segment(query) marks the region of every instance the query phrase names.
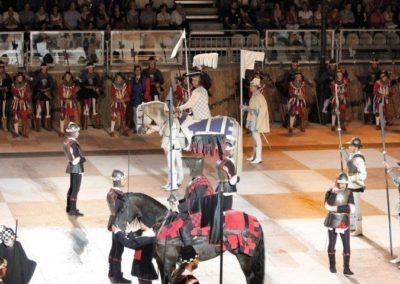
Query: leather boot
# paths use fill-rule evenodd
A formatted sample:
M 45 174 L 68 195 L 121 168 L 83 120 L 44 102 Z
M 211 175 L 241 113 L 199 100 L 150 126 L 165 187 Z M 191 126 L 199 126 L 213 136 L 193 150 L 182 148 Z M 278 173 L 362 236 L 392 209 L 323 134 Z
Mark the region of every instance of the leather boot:
M 350 269 L 349 263 L 350 261 L 350 254 L 345 254 L 343 255 L 344 261 L 344 269 L 343 273 L 346 275 L 354 275 L 354 274 Z
M 186 221 L 183 225 L 180 230 L 181 237 L 184 244 L 184 246 L 194 245 L 193 244 L 193 240 L 191 234 L 192 226 L 191 221 Z
M 100 114 L 97 113 L 94 117 L 93 120 L 94 118 L 94 128 L 100 128 L 101 126 L 101 119 Z
M 70 212 L 69 210 L 68 215 L 78 217 L 84 216 L 84 214 L 80 212 L 79 211 L 76 207 L 76 200 L 70 200 Z
M 2 120 L 2 124 L 0 125 L 2 125 L 2 129 L 3 131 L 7 131 L 7 118 L 5 117 L 0 120 Z
M 35 130 L 38 132 L 42 131 L 41 130 L 41 118 L 35 118 Z
M 66 212 L 69 213 L 70 211 L 70 197 L 68 194 L 67 197 Z
M 366 125 L 370 124 L 370 117 L 368 113 L 364 113 L 364 124 Z
M 131 281 L 123 277 L 123 273 L 121 271 L 121 262 L 114 262 L 114 272 L 113 283 L 131 283 Z
M 26 138 L 30 137 L 29 136 L 28 118 L 27 120 L 27 118 L 23 118 L 22 120 L 22 124 L 21 135 Z
M 331 273 L 335 273 L 337 272 L 336 267 L 335 252 L 332 253 L 328 252 L 329 262 L 329 269 Z
M 52 129 L 52 123 L 51 118 L 46 118 L 45 121 L 45 128 L 47 131 L 51 131 Z

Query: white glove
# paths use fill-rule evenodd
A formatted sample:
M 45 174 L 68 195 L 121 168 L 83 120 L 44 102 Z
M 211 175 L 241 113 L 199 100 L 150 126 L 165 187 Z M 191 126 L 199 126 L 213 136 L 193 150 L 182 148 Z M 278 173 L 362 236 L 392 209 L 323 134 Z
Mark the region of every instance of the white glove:
M 138 223 L 137 219 L 136 219 L 131 222 L 132 223 L 127 223 L 126 230 L 126 232 L 135 232 L 139 230 L 140 228 L 139 221 Z
M 73 165 L 77 165 L 80 161 L 80 159 L 82 158 L 79 157 L 75 158 L 72 162 Z
M 143 231 L 142 236 L 143 237 L 155 237 L 155 231 L 154 233 L 153 229 L 149 229 L 145 231 Z

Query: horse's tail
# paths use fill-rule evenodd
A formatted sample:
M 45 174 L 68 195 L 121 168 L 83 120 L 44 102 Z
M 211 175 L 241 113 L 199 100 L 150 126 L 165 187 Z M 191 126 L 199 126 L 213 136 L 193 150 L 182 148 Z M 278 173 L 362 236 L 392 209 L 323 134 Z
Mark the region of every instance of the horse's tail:
M 253 280 L 251 283 L 257 284 L 264 283 L 265 265 L 265 254 L 264 237 L 263 232 L 261 227 L 260 233 L 260 237 L 254 254 L 252 263 L 251 270 L 254 276 Z

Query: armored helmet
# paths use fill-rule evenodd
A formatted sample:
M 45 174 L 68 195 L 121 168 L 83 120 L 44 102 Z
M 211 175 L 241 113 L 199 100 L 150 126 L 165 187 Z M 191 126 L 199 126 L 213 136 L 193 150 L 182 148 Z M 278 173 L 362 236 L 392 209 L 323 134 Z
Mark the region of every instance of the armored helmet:
M 113 185 L 116 186 L 120 187 L 122 185 L 121 182 L 124 178 L 126 178 L 125 174 L 121 170 L 115 169 L 114 169 L 112 173 L 112 177 Z
M 354 137 L 348 142 L 346 143 L 356 147 L 361 148 L 362 146 L 362 144 L 360 138 L 356 137 Z
M 346 173 L 342 172 L 338 174 L 336 181 L 339 184 L 347 184 L 349 183 L 349 179 Z
M 69 122 L 69 123 L 65 131 L 67 132 L 65 133 L 71 134 L 71 135 L 76 133 L 76 132 L 80 131 L 80 127 L 75 123 L 73 122 Z

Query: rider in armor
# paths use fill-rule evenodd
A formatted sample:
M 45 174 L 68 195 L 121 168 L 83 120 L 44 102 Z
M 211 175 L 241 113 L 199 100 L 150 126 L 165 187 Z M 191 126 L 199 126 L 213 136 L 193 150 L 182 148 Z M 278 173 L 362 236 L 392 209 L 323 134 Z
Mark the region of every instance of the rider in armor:
M 78 125 L 74 122 L 70 122 L 66 129 L 66 134 L 67 136 L 64 141 L 63 147 L 64 153 L 68 161 L 66 172 L 70 174 L 70 186 L 67 195 L 67 201 L 66 212 L 71 216 L 83 216 L 83 214 L 78 210 L 76 206 L 78 193 L 79 193 L 83 172 L 84 174 L 84 167 L 83 165 L 86 160 L 82 153 L 80 145 L 77 140 L 79 133 L 80 129 Z
M 56 89 L 56 83 L 52 76 L 48 72 L 46 63 L 42 63 L 40 69 L 36 74 L 33 79 L 32 86 L 34 94 L 33 96 L 33 100 L 35 108 L 35 128 L 37 132 L 41 130 L 42 117 L 42 113 L 45 113 L 45 126 L 46 130 L 50 131 L 52 127 L 50 111 L 54 93 Z
M 200 226 L 201 214 L 201 202 L 203 197 L 213 194 L 213 188 L 207 177 L 203 175 L 204 161 L 204 157 L 185 157 L 184 162 L 190 169 L 190 174 L 192 178 L 186 189 L 185 195 L 184 199 L 180 200 L 177 206 L 178 212 L 179 212 L 178 217 L 184 220 L 184 223 L 180 230 L 182 240 L 185 246 L 192 245 L 193 241 L 192 242 L 191 231 L 193 226 L 198 227 Z M 192 223 L 193 219 L 197 223 Z
M 189 128 L 189 126 L 196 122 L 206 119 L 212 118 L 211 117 L 210 111 L 208 103 L 208 94 L 206 89 L 202 85 L 201 78 L 199 73 L 194 73 L 192 77 L 192 84 L 194 89 L 191 96 L 187 102 L 183 105 L 176 107 L 176 111 L 179 112 L 191 108 L 192 112 L 192 116 L 188 115 L 185 120 L 181 125 L 182 132 L 183 132 L 188 142 L 188 145 L 185 150 L 190 150 L 192 141 L 193 132 Z
M 341 150 L 343 159 L 347 165 L 349 180 L 348 189 L 352 191 L 354 196 L 355 208 L 355 212 L 351 214 L 350 225 L 351 234 L 354 236 L 362 235 L 362 221 L 361 198 L 361 194 L 365 189 L 365 181 L 367 177 L 367 172 L 365 163 L 365 159 L 363 155 L 360 150 L 362 146 L 361 140 L 357 137 L 355 137 L 351 139 L 351 141 L 347 142 L 349 151 L 349 153 L 344 149 Z
M 386 70 L 382 70 L 380 74 L 380 79 L 378 79 L 375 83 L 373 87 L 373 112 L 375 116 L 376 129 L 379 130 L 381 129 L 380 123 L 381 117 L 380 118 L 381 110 L 382 108 L 382 113 L 385 117 L 386 115 L 386 110 L 389 98 L 391 85 L 389 78 L 388 72 Z
M 1 115 L 1 121 L 2 119 L 1 126 L 4 132 L 5 131 L 6 131 L 8 126 L 7 125 L 7 119 L 9 116 L 9 106 L 8 102 L 10 101 L 11 97 L 11 91 L 10 93 L 12 83 L 12 79 L 9 74 L 8 75 L 5 71 L 5 64 L 0 59 L 0 101 L 1 107 L 0 111 Z
M 331 130 L 336 132 L 336 118 L 340 119 L 340 125 L 342 130 L 346 131 L 345 123 L 345 119 L 347 104 L 347 95 L 348 97 L 347 88 L 348 82 L 346 78 L 344 78 L 344 73 L 342 69 L 337 69 L 335 80 L 331 84 L 331 90 L 332 96 L 330 100 L 331 106 L 331 114 L 332 118 L 331 123 L 332 123 Z
M 236 195 L 237 191 L 236 185 L 240 180 L 239 176 L 237 176 L 236 169 L 235 165 L 234 165 L 233 161 L 228 158 L 224 158 L 223 160 L 219 160 L 216 167 L 218 180 L 218 184 L 216 190 L 217 194 L 221 190 L 222 190 L 224 202 L 223 200 L 224 207 L 223 210 L 231 210 L 233 205 L 233 195 Z
M 64 130 L 65 120 L 67 117 L 69 121 L 75 122 L 76 117 L 77 104 L 76 99 L 76 95 L 79 87 L 74 83 L 73 77 L 71 72 L 68 71 L 64 73 L 62 79 L 62 83 L 58 87 L 58 94 L 61 102 L 60 125 L 60 136 L 64 136 Z
M 21 121 L 22 125 L 21 134 L 24 137 L 28 137 L 29 128 L 30 128 L 28 120 L 30 114 L 32 109 L 31 102 L 31 90 L 29 84 L 26 80 L 25 76 L 22 72 L 18 72 L 15 78 L 14 82 L 11 87 L 11 92 L 13 96 L 11 107 L 13 117 L 13 121 L 14 127 L 13 137 L 19 137 L 19 122 Z
M 264 96 L 261 92 L 261 82 L 260 78 L 254 78 L 250 83 L 250 87 L 251 97 L 249 102 L 249 106 L 244 106 L 243 110 L 248 112 L 246 123 L 246 127 L 251 131 L 253 140 L 253 155 L 247 159 L 250 163 L 255 164 L 262 162 L 262 146 L 261 133 L 269 132 L 269 121 L 268 106 Z
M 289 112 L 290 116 L 289 125 L 289 131 L 288 129 L 289 134 L 293 133 L 293 129 L 296 117 L 299 116 L 301 122 L 300 125 L 300 129 L 303 133 L 305 130 L 305 112 L 306 108 L 305 91 L 305 84 L 304 79 L 302 74 L 300 71 L 296 72 L 294 80 L 289 83 L 289 87 L 288 92 L 290 97 L 289 102 Z
M 110 135 L 114 138 L 115 134 L 114 130 L 116 122 L 119 118 L 120 127 L 120 131 L 124 136 L 128 136 L 129 134 L 128 128 L 126 126 L 126 119 L 125 115 L 127 106 L 129 102 L 131 90 L 130 89 L 130 85 L 126 83 L 124 77 L 121 73 L 117 73 L 114 80 L 111 91 L 112 104 L 111 105 L 112 113 Z
M 86 68 L 86 70 L 82 72 L 78 78 L 78 80 L 81 84 L 81 88 L 78 93 L 78 97 L 81 103 L 82 113 L 82 120 L 81 124 L 83 129 L 88 129 L 91 114 L 90 113 L 92 110 L 92 115 L 94 119 L 94 126 L 99 128 L 100 124 L 100 117 L 97 111 L 97 100 L 100 94 L 101 86 L 101 81 L 99 76 L 94 70 L 94 66 L 92 62 L 88 62 Z
M 325 220 L 324 224 L 328 229 L 329 242 L 328 246 L 329 268 L 331 273 L 336 273 L 336 267 L 335 250 L 337 235 L 339 233 L 342 240 L 343 247 L 344 275 L 351 275 L 355 274 L 350 269 L 350 253 L 349 214 L 355 210 L 353 194 L 347 187 L 350 181 L 348 176 L 344 173 L 340 173 L 336 180 L 335 186 L 327 191 L 325 195 L 325 207 L 329 212 Z
M 112 225 L 114 224 L 117 212 L 122 208 L 123 204 L 123 197 L 124 193 L 121 189 L 127 184 L 127 177 L 122 171 L 114 169 L 112 173 L 112 177 L 113 185 L 107 194 L 106 198 L 110 213 L 107 229 L 112 232 Z M 108 277 L 112 279 L 114 283 L 130 283 L 132 282 L 124 278 L 123 279 L 123 274 L 121 271 L 121 258 L 124 250 L 124 246 L 119 242 L 115 234 L 112 234 L 112 244 L 111 249 L 109 253 L 109 268 Z

